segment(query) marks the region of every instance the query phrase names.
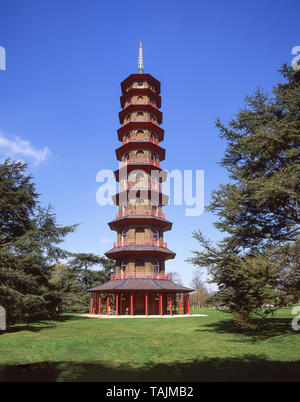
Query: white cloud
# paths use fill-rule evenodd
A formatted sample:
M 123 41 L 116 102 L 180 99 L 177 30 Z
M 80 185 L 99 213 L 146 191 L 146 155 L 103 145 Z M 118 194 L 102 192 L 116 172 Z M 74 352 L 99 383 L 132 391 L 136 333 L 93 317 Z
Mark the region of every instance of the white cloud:
M 4 134 L 4 133 L 0 131 L 0 155 L 3 155 L 5 157 L 16 157 L 21 156 L 26 158 L 27 157 L 33 160 L 34 165 L 37 165 L 44 161 L 49 155 L 50 151 L 48 147 L 41 149 L 36 148 L 28 141 L 16 136 L 12 139 L 8 139 Z

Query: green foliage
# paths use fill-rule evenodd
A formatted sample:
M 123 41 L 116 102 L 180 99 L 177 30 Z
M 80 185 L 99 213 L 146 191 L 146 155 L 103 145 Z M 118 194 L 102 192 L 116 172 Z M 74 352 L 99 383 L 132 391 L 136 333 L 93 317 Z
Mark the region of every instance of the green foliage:
M 281 71 L 287 82 L 278 84 L 273 91 L 273 97 L 269 96 L 259 89 L 251 96 L 246 96 L 246 107 L 239 111 L 235 119 L 230 121 L 227 127 L 217 120 L 216 126 L 220 131 L 221 137 L 227 140 L 227 149 L 221 163 L 227 170 L 230 176 L 230 182 L 212 193 L 212 201 L 207 210 L 216 214 L 220 220 L 216 223 L 216 227 L 229 235 L 225 239 L 227 246 L 234 249 L 250 248 L 255 251 L 274 241 L 295 241 L 299 232 L 300 217 L 299 213 L 300 185 L 300 71 L 296 72 L 284 65 Z
M 115 267 L 115 261 L 102 256 L 100 256 L 90 253 L 74 253 L 70 261 L 70 267 L 74 272 L 78 280 L 85 285 L 85 288 L 90 288 L 105 282 L 109 280 L 110 276 L 113 272 Z M 95 267 L 102 268 L 95 271 Z
M 115 265 L 115 262 L 104 257 L 89 253 L 77 253 L 79 254 L 74 254 L 69 258 L 68 265 L 60 264 L 51 267 L 51 283 L 54 284 L 57 291 L 60 297 L 60 310 L 66 312 L 88 312 L 90 300 L 90 295 L 87 291 L 87 289 L 105 282 L 109 280 Z
M 59 295 L 60 300 L 59 307 L 61 312 L 87 312 L 88 305 L 89 301 L 89 296 L 85 290 L 84 284 L 79 282 L 77 279 L 75 272 L 70 269 L 67 265 L 61 264 L 52 266 L 50 270 L 51 274 L 50 281 L 55 287 Z
M 227 128 L 218 118 L 216 125 L 221 135 L 227 142 L 227 148 L 221 164 L 229 173 L 229 183 L 212 192 L 212 200 L 207 209 L 217 215 L 218 219 L 215 225 L 220 231 L 226 233 L 225 238 L 214 247 L 199 231 L 193 234 L 202 247 L 202 251 L 194 251 L 194 257 L 188 260 L 198 267 L 208 267 L 212 282 L 218 284 L 219 290 L 210 300 L 225 306 L 239 324 L 256 327 L 255 317 L 260 316 L 264 317 L 283 304 L 299 299 L 300 268 L 299 249 L 299 227 L 300 219 L 299 210 L 300 188 L 300 71 L 295 71 L 284 65 L 281 72 L 286 81 L 273 88 L 273 96 L 266 95 L 260 88 L 251 96 L 246 96 L 246 106 L 229 123 Z
M 83 253 L 73 254 L 60 248 L 60 244 L 68 234 L 74 231 L 77 225 L 63 227 L 58 225 L 50 207 L 46 208 L 41 208 L 38 202 L 38 196 L 31 175 L 25 176 L 26 165 L 20 162 L 13 162 L 6 160 L 4 164 L 0 164 L 0 190 L 1 194 L 0 205 L 0 304 L 6 308 L 8 323 L 23 321 L 29 322 L 54 316 L 63 311 L 87 311 L 89 303 L 89 294 L 86 292 L 87 288 L 100 284 L 108 280 L 114 266 L 114 261 L 96 255 Z M 68 261 L 68 265 L 58 263 L 63 260 Z
M 63 227 L 58 226 L 50 208 L 41 208 L 38 204 L 34 183 L 31 182 L 32 178 L 23 174 L 27 166 L 20 162 L 15 163 L 8 160 L 0 166 L 0 188 L 1 192 L 0 213 L 1 218 L 0 223 L 0 304 L 6 308 L 8 322 L 23 321 L 30 321 L 42 318 L 51 317 L 56 314 L 59 301 L 59 297 L 55 289 L 49 281 L 49 266 L 68 254 L 57 246 L 67 234 L 75 230 L 75 225 Z
M 199 241 L 204 251 L 194 251 L 194 256 L 188 260 L 197 267 L 207 267 L 211 278 L 211 282 L 219 284 L 219 291 L 209 298 L 210 302 L 216 305 L 220 308 L 225 309 L 231 313 L 234 320 L 242 326 L 257 327 L 257 317 L 264 318 L 284 304 L 286 295 L 283 290 L 282 276 L 288 272 L 281 259 L 273 259 L 274 255 L 272 251 L 262 253 L 241 255 L 231 252 L 225 252 L 224 248 L 213 246 L 209 241 L 205 239 L 201 232 L 194 232 L 193 237 Z
M 0 192 L 1 196 L 0 203 L 0 244 L 6 244 L 13 239 L 18 238 L 27 232 L 25 231 L 32 229 L 32 223 L 31 218 L 37 203 L 38 194 L 36 193 L 34 184 L 31 182 L 32 178 L 30 175 L 26 176 L 24 174 L 27 166 L 21 162 L 12 163 L 7 159 L 4 164 L 0 164 Z

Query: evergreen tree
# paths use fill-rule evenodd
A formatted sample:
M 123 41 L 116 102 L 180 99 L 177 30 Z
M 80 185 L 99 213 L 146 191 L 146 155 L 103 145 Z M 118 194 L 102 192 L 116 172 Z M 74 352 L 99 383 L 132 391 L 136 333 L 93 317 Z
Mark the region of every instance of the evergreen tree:
M 218 119 L 216 123 L 221 135 L 227 142 L 228 146 L 221 164 L 229 173 L 229 183 L 212 192 L 212 200 L 207 209 L 217 215 L 218 220 L 215 224 L 218 229 L 226 234 L 223 240 L 215 246 L 205 239 L 201 232 L 194 232 L 193 236 L 200 242 L 203 250 L 194 252 L 194 257 L 188 260 L 198 267 L 208 267 L 211 277 L 211 281 L 218 284 L 219 290 L 211 299 L 232 313 L 234 319 L 242 325 L 255 326 L 255 318 L 258 314 L 262 318 L 291 299 L 299 299 L 299 271 L 300 263 L 298 250 L 300 217 L 299 212 L 300 186 L 300 71 L 295 71 L 284 65 L 281 71 L 285 81 L 277 85 L 273 90 L 273 95 L 269 96 L 259 88 L 252 96 L 246 96 L 246 107 L 226 126 Z
M 63 264 L 58 264 L 51 267 L 51 276 L 50 281 L 55 287 L 58 293 L 60 300 L 59 309 L 63 312 L 87 312 L 89 304 L 89 296 L 86 291 L 86 286 L 81 282 L 78 279 L 75 272 L 67 265 Z
M 75 253 L 69 258 L 68 265 L 61 264 L 53 266 L 51 269 L 51 283 L 53 283 L 61 299 L 60 306 L 61 310 L 67 312 L 88 312 L 90 299 L 90 295 L 87 291 L 87 289 L 108 281 L 115 266 L 115 261 L 90 253 Z
M 10 323 L 18 321 L 29 321 L 53 316 L 57 312 L 59 297 L 54 287 L 49 281 L 49 268 L 54 262 L 66 257 L 67 253 L 58 246 L 63 240 L 66 235 L 75 230 L 76 225 L 63 227 L 57 225 L 55 217 L 50 208 L 41 208 L 38 203 L 38 195 L 35 190 L 35 186 L 30 175 L 25 176 L 26 164 L 6 160 L 4 164 L 0 164 L 0 191 L 1 195 L 0 206 L 0 305 L 4 306 L 7 312 L 7 318 Z
M 289 268 L 285 262 L 283 254 L 275 253 L 273 249 L 266 250 L 262 253 L 247 253 L 243 254 L 230 251 L 224 248 L 223 244 L 215 246 L 203 236 L 202 232 L 194 232 L 193 237 L 200 242 L 202 250 L 193 252 L 194 256 L 188 259 L 188 261 L 199 268 L 207 268 L 211 278 L 211 282 L 217 284 L 220 289 L 207 300 L 212 304 L 223 310 L 230 312 L 235 322 L 242 326 L 256 328 L 264 323 L 256 318 L 264 318 L 286 303 L 290 294 L 287 290 L 286 282 L 293 277 L 294 270 Z M 282 250 L 279 246 L 278 250 Z
M 100 284 L 105 282 L 109 280 L 112 273 L 115 267 L 115 261 L 101 256 L 96 255 L 92 253 L 74 253 L 72 258 L 70 261 L 70 268 L 75 272 L 77 279 L 85 285 L 86 289 Z
M 236 118 L 230 121 L 227 128 L 218 118 L 216 125 L 220 131 L 221 137 L 227 140 L 228 147 L 220 164 L 227 169 L 231 181 L 212 193 L 212 202 L 207 209 L 218 216 L 219 220 L 215 225 L 218 229 L 228 234 L 224 241 L 230 249 L 244 249 L 249 248 L 255 251 L 268 246 L 275 241 L 294 241 L 299 234 L 300 212 L 299 208 L 300 190 L 300 71 L 295 71 L 285 65 L 280 71 L 285 79 L 286 83 L 280 83 L 273 89 L 273 96 L 269 96 L 259 88 L 254 95 L 246 97 L 246 107 L 237 114 Z

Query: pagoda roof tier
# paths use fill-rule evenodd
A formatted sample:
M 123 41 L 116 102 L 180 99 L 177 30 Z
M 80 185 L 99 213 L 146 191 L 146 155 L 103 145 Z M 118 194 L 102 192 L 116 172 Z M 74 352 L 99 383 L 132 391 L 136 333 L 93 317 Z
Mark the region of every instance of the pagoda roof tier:
M 161 206 L 163 206 L 168 205 L 169 197 L 161 192 L 155 190 L 150 188 L 140 187 L 141 188 L 136 187 L 133 187 L 129 188 L 119 192 L 112 196 L 113 201 L 115 205 L 119 205 L 119 201 L 129 201 L 139 199 L 149 199 L 155 201 Z
M 133 214 L 133 213 L 126 216 L 121 216 L 110 222 L 108 224 L 111 230 L 115 230 L 116 231 L 121 228 L 127 225 L 150 225 L 155 226 L 160 228 L 164 231 L 169 231 L 172 227 L 172 222 L 160 217 L 147 214 Z
M 140 82 L 142 81 L 146 81 L 151 85 L 155 87 L 155 89 L 156 93 L 160 94 L 160 83 L 161 82 L 156 79 L 150 74 L 142 74 L 138 73 L 136 74 L 132 74 L 130 75 L 121 82 L 121 90 L 123 95 L 126 91 L 127 87 L 136 81 Z
M 162 170 L 161 168 L 150 163 L 145 163 L 138 162 L 134 163 L 130 163 L 125 166 L 122 167 L 115 171 L 114 172 L 115 177 L 116 181 L 119 181 L 119 176 L 126 178 L 129 173 L 135 170 L 138 170 L 142 172 L 149 173 L 151 174 L 151 171 L 156 170 L 160 171 L 159 172 L 160 176 L 162 182 L 166 181 L 168 172 L 166 170 Z
M 104 253 L 106 257 L 113 259 L 122 259 L 135 256 L 138 257 L 143 257 L 143 258 L 147 257 L 160 258 L 166 260 L 175 258 L 176 253 L 170 250 L 166 247 L 162 247 L 143 244 L 144 245 L 135 244 L 120 246 L 118 246 L 118 243 L 115 243 L 116 247 L 114 247 L 105 253 Z
M 123 140 L 123 136 L 127 134 L 129 132 L 133 130 L 148 130 L 154 133 L 158 136 L 158 141 L 160 142 L 164 140 L 164 130 L 156 124 L 151 121 L 147 120 L 149 121 L 131 121 L 125 124 L 117 130 L 118 135 L 118 139 L 121 141 Z
M 124 93 L 120 98 L 120 103 L 122 108 L 124 108 L 125 104 L 125 102 L 129 99 L 134 96 L 147 96 L 152 99 L 156 101 L 157 108 L 161 108 L 161 97 L 160 95 L 149 88 L 131 88 L 131 89 Z
M 155 107 L 155 106 L 150 103 L 146 104 L 132 104 L 127 107 L 119 112 L 119 120 L 122 125 L 127 114 L 134 112 L 143 111 L 150 113 L 156 116 L 157 120 L 158 120 L 158 124 L 162 124 L 162 112 Z
M 126 154 L 125 153 L 135 149 L 146 149 L 159 155 L 160 162 L 161 160 L 162 162 L 165 158 L 165 154 L 166 150 L 150 140 L 148 141 L 135 139 L 130 141 L 124 142 L 121 147 L 117 148 L 115 152 L 116 152 L 117 160 L 121 160 L 122 155 Z
M 88 289 L 89 292 L 97 292 L 101 293 L 112 292 L 119 291 L 117 292 L 128 291 L 152 291 L 159 292 L 164 291 L 168 292 L 172 291 L 176 292 L 189 293 L 194 290 L 183 286 L 176 283 L 171 280 L 165 279 L 139 278 L 127 278 L 125 279 L 113 279 L 109 281 L 95 287 Z

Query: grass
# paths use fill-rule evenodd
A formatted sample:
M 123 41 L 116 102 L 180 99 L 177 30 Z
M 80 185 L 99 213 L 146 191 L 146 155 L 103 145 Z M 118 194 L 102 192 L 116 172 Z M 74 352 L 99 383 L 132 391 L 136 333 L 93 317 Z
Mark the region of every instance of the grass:
M 268 329 L 259 334 L 235 327 L 227 314 L 213 310 L 204 310 L 198 311 L 209 316 L 171 319 L 114 319 L 110 320 L 80 317 L 73 315 L 64 315 L 59 321 L 46 321 L 35 323 L 29 326 L 19 324 L 12 327 L 0 336 L 0 381 L 161 381 L 300 381 L 300 333 L 292 331 L 291 324 L 292 317 L 290 307 L 278 311 L 273 318 L 268 319 Z

